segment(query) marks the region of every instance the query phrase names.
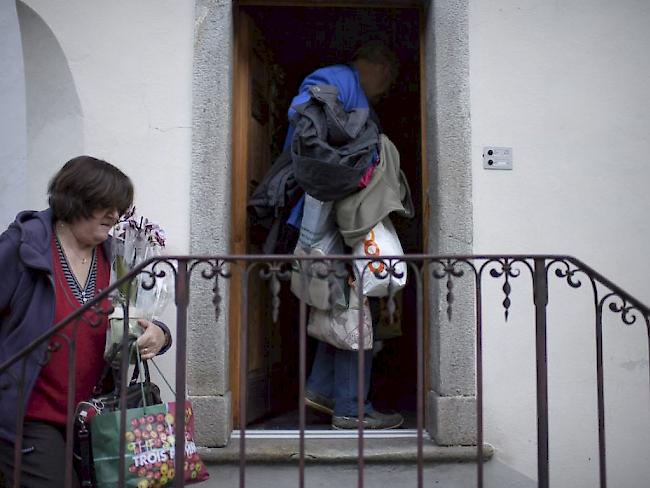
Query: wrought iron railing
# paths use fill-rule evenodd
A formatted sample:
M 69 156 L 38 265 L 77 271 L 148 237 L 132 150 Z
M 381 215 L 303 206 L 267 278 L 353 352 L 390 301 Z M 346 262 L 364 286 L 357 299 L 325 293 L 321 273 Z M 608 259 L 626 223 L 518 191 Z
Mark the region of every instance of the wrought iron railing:
M 603 318 L 606 311 L 619 316 L 623 323 L 630 326 L 645 323 L 650 351 L 650 309 L 645 305 L 582 262 L 570 256 L 544 255 L 500 255 L 460 256 L 409 255 L 382 257 L 386 265 L 380 277 L 400 276 L 399 262 L 408 265 L 408 278 L 416 283 L 417 328 L 416 427 L 418 488 L 423 486 L 423 457 L 425 410 L 425 325 L 436 319 L 425 305 L 439 296 L 446 302 L 446 313 L 449 320 L 453 320 L 459 282 L 470 287 L 475 331 L 476 454 L 477 486 L 484 486 L 484 429 L 483 406 L 484 393 L 483 338 L 484 292 L 486 280 L 498 280 L 503 294 L 501 303 L 506 321 L 511 313 L 513 283 L 523 280 L 526 274 L 531 278 L 534 309 L 537 423 L 537 474 L 540 487 L 549 487 L 549 427 L 547 349 L 547 307 L 549 303 L 549 280 L 563 280 L 571 289 L 586 287 L 592 292 L 595 341 L 599 468 L 600 488 L 607 487 L 604 377 L 603 372 Z M 248 364 L 249 283 L 253 274 L 266 281 L 272 300 L 272 315 L 276 320 L 281 306 L 280 291 L 300 262 L 320 263 L 319 278 L 347 279 L 351 267 L 341 268 L 333 263 L 352 263 L 352 256 L 305 257 L 285 256 L 218 256 L 170 256 L 151 259 L 99 294 L 45 334 L 0 364 L 1 396 L 14 388 L 17 397 L 16 439 L 14 453 L 14 486 L 19 486 L 22 451 L 23 418 L 25 411 L 25 367 L 30 356 L 37 354 L 48 344 L 47 354 L 39 359 L 43 365 L 57 350 L 56 341 L 65 340 L 74 352 L 74 340 L 60 333 L 68 325 L 96 327 L 100 321 L 90 323 L 81 317 L 92 308 L 99 316 L 107 311 L 99 305 L 118 288 L 138 275 L 143 275 L 142 287 L 151 287 L 156 279 L 171 275 L 174 281 L 176 316 L 176 401 L 184 402 L 186 395 L 188 308 L 190 301 L 190 280 L 194 277 L 212 282 L 212 300 L 216 319 L 224 308 L 223 291 L 235 276 L 240 276 L 240 290 L 230 289 L 230 294 L 241 293 L 241 323 L 240 358 L 242 366 Z M 301 488 L 305 482 L 305 392 L 307 337 L 307 305 L 301 300 L 299 314 L 299 481 Z M 247 367 L 241 367 L 239 412 L 240 432 L 240 487 L 246 484 Z M 67 407 L 67 439 L 72 439 L 75 378 L 71 373 Z M 122 344 L 121 405 L 126 405 L 128 346 L 125 340 Z M 364 486 L 364 432 L 360 425 L 358 432 L 358 486 Z M 359 398 L 359 417 L 363 416 L 363 395 L 364 354 L 358 354 Z M 66 449 L 66 486 L 72 481 L 73 460 L 72 443 L 68 441 Z M 183 432 L 185 427 L 184 409 L 177 409 L 175 419 L 176 432 Z M 120 445 L 120 486 L 124 486 L 125 442 Z M 184 456 L 175 456 L 175 473 L 183 473 Z M 126 409 L 122 408 L 120 438 L 125 439 Z M 176 452 L 184 452 L 185 437 L 176 436 Z M 75 368 L 75 354 L 69 354 L 68 365 L 70 372 Z M 392 289 L 388 297 L 388 310 L 395 311 Z M 184 486 L 182 476 L 178 475 L 174 486 Z M 124 338 L 128 321 L 128 306 L 125 310 Z M 363 328 L 360 328 L 359 344 L 363 344 Z M 355 288 L 361 296 L 361 285 Z M 435 292 L 434 283 L 441 283 Z M 365 275 L 357 278 L 363 282 Z

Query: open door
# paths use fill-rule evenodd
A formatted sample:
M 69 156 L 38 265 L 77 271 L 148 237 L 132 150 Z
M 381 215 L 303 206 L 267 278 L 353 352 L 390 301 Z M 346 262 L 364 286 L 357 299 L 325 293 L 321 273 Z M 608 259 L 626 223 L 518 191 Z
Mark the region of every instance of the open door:
M 290 102 L 303 78 L 318 67 L 349 61 L 357 46 L 371 39 L 383 40 L 395 50 L 400 62 L 400 76 L 389 97 L 375 106 L 384 130 L 400 151 L 402 165 L 410 184 L 417 215 L 413 220 L 394 222 L 406 253 L 421 253 L 425 247 L 424 190 L 428 184 L 424 157 L 422 116 L 423 98 L 422 89 L 421 12 L 418 8 L 391 8 L 347 7 L 345 1 L 330 7 L 287 6 L 287 2 L 276 6 L 271 2 L 248 2 L 236 8 L 234 74 L 232 251 L 238 254 L 260 253 L 250 241 L 246 204 L 252 192 L 281 150 L 287 127 L 286 113 Z M 292 414 L 298 406 L 297 302 L 284 285 L 281 297 L 280 319 L 276 324 L 271 321 L 268 285 L 259 281 L 253 272 L 248 295 L 249 330 L 248 393 L 247 422 L 252 423 L 259 419 L 285 414 L 289 422 L 273 428 L 297 428 L 297 416 Z M 415 332 L 415 280 L 411 280 L 401 297 L 400 329 L 394 337 L 386 341 L 373 366 L 371 398 L 375 406 L 408 413 L 415 410 L 416 343 Z M 241 316 L 240 277 L 234 277 L 230 307 L 230 375 L 233 398 L 234 425 L 238 427 L 240 358 Z M 315 342 L 309 342 L 308 371 Z
M 246 207 L 248 199 L 271 165 L 273 153 L 277 151 L 278 144 L 271 114 L 273 104 L 272 95 L 275 91 L 274 86 L 281 77 L 261 34 L 251 17 L 242 11 L 238 11 L 236 20 L 234 93 L 233 162 L 233 203 L 232 248 L 234 254 L 258 254 L 262 251 L 251 242 L 247 222 Z M 270 321 L 271 305 L 266 283 L 261 281 L 258 271 L 249 272 L 248 303 L 248 328 L 249 340 L 247 421 L 252 422 L 269 413 L 271 409 L 270 381 L 274 371 L 282 368 L 280 345 L 277 335 L 279 325 Z M 233 398 L 234 425 L 238 426 L 239 402 L 239 371 L 242 366 L 239 354 L 242 322 L 240 313 L 242 297 L 236 292 L 231 298 L 230 312 L 230 346 L 231 350 L 230 375 Z M 242 277 L 240 273 L 233 279 L 233 290 L 241 290 Z

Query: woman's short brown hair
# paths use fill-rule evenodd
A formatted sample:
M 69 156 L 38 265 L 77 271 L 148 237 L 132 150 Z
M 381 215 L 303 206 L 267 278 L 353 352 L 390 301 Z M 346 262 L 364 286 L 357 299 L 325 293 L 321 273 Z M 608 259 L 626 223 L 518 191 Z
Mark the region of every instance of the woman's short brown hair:
M 121 216 L 132 205 L 134 189 L 131 180 L 116 167 L 105 161 L 88 156 L 79 156 L 68 161 L 51 179 L 48 186 L 48 199 L 49 205 L 53 212 L 55 219 L 67 222 L 71 222 L 83 218 L 89 218 L 94 211 L 102 209 L 116 209 Z

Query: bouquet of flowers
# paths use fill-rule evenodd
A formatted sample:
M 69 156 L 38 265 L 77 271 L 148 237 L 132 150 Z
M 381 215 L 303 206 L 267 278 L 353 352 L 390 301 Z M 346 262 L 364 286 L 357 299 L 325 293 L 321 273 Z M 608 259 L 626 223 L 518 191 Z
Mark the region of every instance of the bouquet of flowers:
M 143 331 L 137 323 L 139 319 L 153 320 L 161 314 L 169 302 L 170 294 L 169 271 L 162 277 L 153 275 L 150 268 L 145 272 L 141 273 L 118 288 L 113 296 L 114 311 L 109 318 L 110 322 L 105 353 L 107 357 L 114 345 L 119 344 L 122 338 L 125 310 L 128 305 L 129 325 L 129 334 L 138 337 Z M 136 216 L 136 207 L 132 207 L 118 222 L 113 230 L 111 269 L 111 283 L 121 279 L 137 266 L 152 257 L 161 255 L 165 245 L 165 233 L 159 225 L 146 218 Z M 143 287 L 143 281 L 147 286 Z

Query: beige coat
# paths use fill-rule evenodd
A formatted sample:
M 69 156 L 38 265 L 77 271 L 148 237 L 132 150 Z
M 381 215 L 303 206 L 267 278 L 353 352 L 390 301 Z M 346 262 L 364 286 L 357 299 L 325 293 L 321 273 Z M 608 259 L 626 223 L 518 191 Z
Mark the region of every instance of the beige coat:
M 398 151 L 389 138 L 381 134 L 381 144 L 380 161 L 367 187 L 335 203 L 336 217 L 337 224 L 347 246 L 353 247 L 360 240 L 379 222 L 392 212 L 396 212 L 401 215 L 410 218 L 414 216 L 414 208 L 408 183 L 406 178 L 400 167 L 400 159 Z

